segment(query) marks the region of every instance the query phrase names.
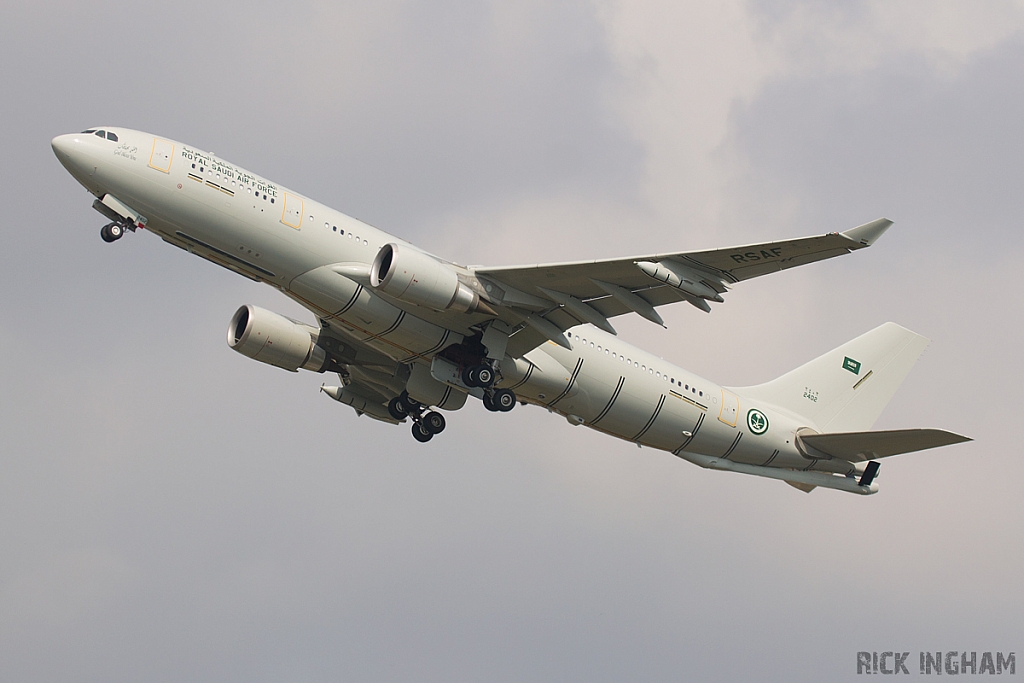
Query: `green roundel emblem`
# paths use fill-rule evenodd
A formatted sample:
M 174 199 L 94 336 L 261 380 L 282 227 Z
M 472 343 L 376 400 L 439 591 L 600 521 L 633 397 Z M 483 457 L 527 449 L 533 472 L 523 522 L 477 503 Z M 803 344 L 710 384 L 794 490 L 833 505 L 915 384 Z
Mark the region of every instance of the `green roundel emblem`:
M 767 417 L 760 411 L 756 409 L 751 409 L 747 415 L 747 425 L 749 429 L 753 434 L 758 435 L 764 434 L 769 429 L 769 423 Z

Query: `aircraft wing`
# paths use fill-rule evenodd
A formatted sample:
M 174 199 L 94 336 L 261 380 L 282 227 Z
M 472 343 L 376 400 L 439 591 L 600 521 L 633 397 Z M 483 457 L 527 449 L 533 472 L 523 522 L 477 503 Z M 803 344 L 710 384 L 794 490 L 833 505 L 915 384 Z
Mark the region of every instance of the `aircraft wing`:
M 710 302 L 724 302 L 723 296 L 734 283 L 794 267 L 842 255 L 870 246 L 892 225 L 892 221 L 882 218 L 841 233 L 702 251 L 666 253 L 615 259 L 503 267 L 481 267 L 472 270 L 497 303 L 516 312 L 524 321 L 515 334 L 519 337 L 510 349 L 509 353 L 524 353 L 547 339 L 565 345 L 561 332 L 582 322 L 588 322 L 615 334 L 608 318 L 634 312 L 657 324 L 665 325 L 655 308 L 666 304 L 684 301 L 710 313 Z

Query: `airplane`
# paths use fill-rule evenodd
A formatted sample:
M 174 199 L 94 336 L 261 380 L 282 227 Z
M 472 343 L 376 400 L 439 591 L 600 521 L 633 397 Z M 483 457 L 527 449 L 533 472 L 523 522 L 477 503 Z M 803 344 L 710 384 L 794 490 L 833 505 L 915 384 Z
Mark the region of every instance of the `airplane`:
M 510 412 L 517 404 L 541 406 L 569 421 L 645 447 L 663 450 L 704 468 L 778 479 L 806 492 L 822 487 L 864 495 L 876 493 L 880 458 L 969 441 L 967 437 L 939 429 L 870 430 L 929 341 L 894 323 L 886 323 L 765 384 L 725 388 L 621 340 L 610 320 L 632 313 L 664 327 L 658 307 L 682 301 L 708 313 L 738 282 L 868 248 L 893 224 L 882 218 L 842 232 L 705 251 L 674 252 L 601 260 L 497 267 L 461 266 L 190 145 L 135 130 L 104 126 L 53 138 L 52 149 L 64 168 L 95 197 L 92 206 L 108 220 L 99 233 L 110 244 L 139 229 L 254 281 L 275 287 L 316 316 L 315 327 L 252 305 L 242 305 L 228 322 L 228 347 L 250 358 L 286 370 L 337 374 L 340 385 L 319 387 L 327 396 L 371 418 L 391 424 L 410 423 L 415 440 L 426 443 L 446 428 L 443 412 L 459 410 L 472 396 L 493 412 Z

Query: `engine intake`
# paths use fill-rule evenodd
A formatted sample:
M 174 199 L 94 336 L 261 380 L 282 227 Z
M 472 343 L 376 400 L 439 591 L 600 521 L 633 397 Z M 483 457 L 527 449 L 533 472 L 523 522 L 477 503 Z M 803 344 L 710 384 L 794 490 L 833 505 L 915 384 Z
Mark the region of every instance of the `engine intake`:
M 439 311 L 474 312 L 481 308 L 479 296 L 458 279 L 458 275 L 454 270 L 433 257 L 407 246 L 390 243 L 382 247 L 376 256 L 370 270 L 370 283 L 373 288 L 399 300 Z
M 317 372 L 324 372 L 330 361 L 324 349 L 316 344 L 313 329 L 262 308 L 250 305 L 244 305 L 238 309 L 232 318 L 227 333 L 227 342 L 231 348 L 252 359 L 294 372 L 301 368 Z

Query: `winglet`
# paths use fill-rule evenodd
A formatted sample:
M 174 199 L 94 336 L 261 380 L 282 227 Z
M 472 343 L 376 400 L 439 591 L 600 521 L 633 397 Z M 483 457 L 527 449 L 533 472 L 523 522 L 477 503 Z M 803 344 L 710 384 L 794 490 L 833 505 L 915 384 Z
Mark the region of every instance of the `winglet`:
M 870 246 L 894 223 L 886 218 L 881 218 L 851 229 L 840 234 L 864 247 Z

